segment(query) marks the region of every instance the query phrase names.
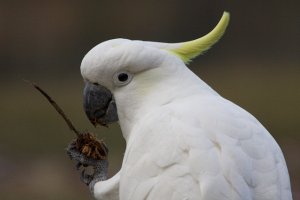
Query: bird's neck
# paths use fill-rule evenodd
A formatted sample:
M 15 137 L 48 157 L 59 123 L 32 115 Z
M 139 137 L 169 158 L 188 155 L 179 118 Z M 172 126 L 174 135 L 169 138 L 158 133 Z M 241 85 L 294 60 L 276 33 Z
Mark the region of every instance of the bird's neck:
M 137 124 L 145 117 L 151 115 L 152 112 L 159 112 L 160 107 L 179 100 L 183 98 L 187 98 L 194 95 L 203 95 L 210 94 L 217 95 L 216 92 L 187 68 L 173 72 L 171 75 L 165 74 L 160 70 L 153 69 L 136 78 L 129 88 L 128 87 L 126 92 L 116 92 L 115 95 L 117 105 L 119 120 L 123 135 L 127 143 L 131 135 L 132 131 Z M 151 82 L 148 81 L 147 77 L 151 77 Z M 153 81 L 153 79 L 158 79 Z

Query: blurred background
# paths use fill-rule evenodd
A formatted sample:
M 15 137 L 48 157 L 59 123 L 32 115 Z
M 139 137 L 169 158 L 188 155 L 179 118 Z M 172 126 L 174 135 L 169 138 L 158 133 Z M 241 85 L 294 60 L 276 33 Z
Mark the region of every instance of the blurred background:
M 231 12 L 231 22 L 223 38 L 213 48 L 190 64 L 190 68 L 224 97 L 240 105 L 259 119 L 275 138 L 283 150 L 289 169 L 295 199 L 300 199 L 300 103 L 300 47 L 300 1 L 286 0 L 262 1 L 258 0 L 246 1 L 194 0 L 109 1 L 107 0 L 77 1 L 48 0 L 44 1 L 10 1 L 0 0 L 0 88 L 1 92 L 0 105 L 0 199 L 6 200 L 21 199 L 25 200 L 40 199 L 48 200 L 53 199 L 93 199 L 87 188 L 80 182 L 79 175 L 74 166 L 65 153 L 66 146 L 75 136 L 46 100 L 22 79 L 28 79 L 36 82 L 48 92 L 65 111 L 79 129 L 92 131 L 105 140 L 110 150 L 110 175 L 115 174 L 120 168 L 125 145 L 118 125 L 107 128 L 93 128 L 87 119 L 82 109 L 82 94 L 83 84 L 80 73 L 80 64 L 83 57 L 92 47 L 103 41 L 118 37 L 151 41 L 178 42 L 194 39 L 207 33 L 216 25 L 224 10 Z

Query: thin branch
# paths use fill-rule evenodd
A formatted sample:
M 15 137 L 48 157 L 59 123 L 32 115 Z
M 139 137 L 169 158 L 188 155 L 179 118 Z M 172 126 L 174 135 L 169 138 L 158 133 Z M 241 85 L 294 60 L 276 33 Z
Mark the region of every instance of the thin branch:
M 67 124 L 70 129 L 78 136 L 80 135 L 80 133 L 74 126 L 70 120 L 65 114 L 63 111 L 51 97 L 42 89 L 36 84 L 30 81 L 26 80 L 24 80 L 24 81 L 29 83 L 43 95 L 50 103 L 55 109 L 63 118 Z

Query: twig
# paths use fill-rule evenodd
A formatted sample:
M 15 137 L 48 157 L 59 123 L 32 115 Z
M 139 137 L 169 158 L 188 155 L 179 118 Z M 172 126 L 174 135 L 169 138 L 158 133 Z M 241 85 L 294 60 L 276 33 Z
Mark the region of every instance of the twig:
M 51 97 L 42 89 L 36 84 L 30 81 L 26 80 L 24 80 L 24 81 L 29 83 L 43 95 L 50 103 L 55 109 L 63 118 L 67 124 L 70 129 L 77 135 L 77 137 L 81 134 L 74 126 L 70 120 L 63 111 Z

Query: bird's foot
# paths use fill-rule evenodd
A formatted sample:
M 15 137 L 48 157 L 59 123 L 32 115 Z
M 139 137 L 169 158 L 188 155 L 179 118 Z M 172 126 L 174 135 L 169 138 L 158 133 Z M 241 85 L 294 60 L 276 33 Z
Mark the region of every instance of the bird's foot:
M 88 157 L 77 149 L 76 144 L 75 142 L 71 142 L 68 146 L 66 150 L 67 150 L 67 154 L 69 155 L 70 159 L 75 161 L 76 163 L 76 168 L 77 170 L 81 170 L 81 181 L 87 185 L 88 185 L 91 191 L 93 191 L 94 186 L 97 182 L 106 180 L 108 176 L 108 159 L 102 160 L 95 159 L 91 157 Z

